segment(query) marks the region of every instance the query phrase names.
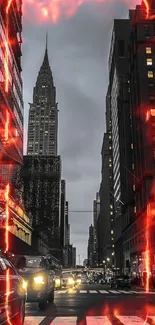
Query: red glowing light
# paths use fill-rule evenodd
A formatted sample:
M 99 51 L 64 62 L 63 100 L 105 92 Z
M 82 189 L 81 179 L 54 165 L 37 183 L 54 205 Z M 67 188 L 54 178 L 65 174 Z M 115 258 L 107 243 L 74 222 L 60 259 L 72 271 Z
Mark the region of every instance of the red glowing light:
M 149 16 L 149 13 L 150 9 L 148 0 L 143 0 L 146 10 L 146 20 Z
M 150 240 L 149 231 L 150 223 L 150 219 L 151 213 L 150 204 L 147 205 L 146 223 L 146 227 L 145 234 L 146 242 L 145 259 L 144 264 L 145 262 L 146 276 L 146 284 L 145 288 L 146 292 L 149 292 L 150 269 L 150 246 L 149 244 Z
M 5 252 L 8 252 L 9 248 L 9 198 L 10 186 L 8 183 L 5 190 L 5 206 L 6 222 L 5 237 Z
M 10 325 L 12 325 L 11 320 L 10 322 L 9 307 L 9 303 L 10 287 L 10 280 L 9 273 L 9 269 L 7 269 L 6 274 L 6 298 L 5 303 L 6 311 L 7 319 L 7 323 Z
M 9 136 L 9 113 L 10 112 L 6 111 L 6 118 L 4 132 L 4 138 L 7 143 Z
M 9 88 L 9 19 L 8 14 L 9 16 L 9 10 L 13 0 L 8 0 L 6 8 L 6 39 L 4 43 L 5 51 L 5 59 L 4 63 L 5 79 L 5 91 L 8 92 Z

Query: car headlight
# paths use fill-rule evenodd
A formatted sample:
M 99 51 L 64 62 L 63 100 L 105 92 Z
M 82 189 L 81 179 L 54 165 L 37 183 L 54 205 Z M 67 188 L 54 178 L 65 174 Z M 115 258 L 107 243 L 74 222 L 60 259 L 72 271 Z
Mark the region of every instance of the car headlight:
M 23 280 L 22 287 L 25 291 L 27 288 L 27 282 Z
M 68 279 L 68 284 L 74 284 L 74 280 L 71 278 Z
M 43 276 L 36 276 L 38 277 L 34 277 L 34 282 L 37 284 L 45 284 L 45 280 Z

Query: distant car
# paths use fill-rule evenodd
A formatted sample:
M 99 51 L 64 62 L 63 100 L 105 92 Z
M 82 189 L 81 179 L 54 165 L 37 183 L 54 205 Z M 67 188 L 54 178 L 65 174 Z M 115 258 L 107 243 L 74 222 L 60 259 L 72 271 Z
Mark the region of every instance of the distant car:
M 111 279 L 111 283 L 110 285 L 112 289 L 114 287 L 118 289 L 119 288 L 129 288 L 130 290 L 131 286 L 131 280 L 129 276 L 127 275 L 118 275 Z
M 62 287 L 66 287 L 73 288 L 75 285 L 75 281 L 74 277 L 71 273 L 67 272 L 62 272 L 61 277 L 61 285 Z
M 15 265 L 18 271 L 18 272 L 23 278 L 27 284 L 27 301 L 34 302 L 38 302 L 38 305 L 39 309 L 44 310 L 46 307 L 48 302 L 53 302 L 54 300 L 54 274 L 53 270 L 51 270 L 48 260 L 45 256 L 31 256 L 23 255 L 25 256 L 20 256 L 16 257 L 16 265 Z
M 79 275 L 78 274 L 75 278 L 75 283 L 76 285 L 80 285 L 82 282 L 82 277 Z
M 26 284 L 25 282 L 17 272 L 15 268 L 12 264 L 9 259 L 3 255 L 0 254 L 0 324 L 3 325 L 10 324 L 14 325 L 18 324 L 19 325 L 24 325 L 25 311 L 26 289 Z M 7 299 L 6 291 L 10 292 Z

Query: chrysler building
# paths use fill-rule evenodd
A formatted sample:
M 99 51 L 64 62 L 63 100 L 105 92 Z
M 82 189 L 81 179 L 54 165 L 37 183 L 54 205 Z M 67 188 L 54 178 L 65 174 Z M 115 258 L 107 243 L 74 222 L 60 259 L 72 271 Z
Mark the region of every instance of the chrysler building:
M 47 36 L 46 39 L 46 45 L 44 59 L 38 74 L 37 80 L 33 92 L 33 103 L 30 103 L 28 127 L 28 135 L 27 154 L 30 155 L 47 155 L 45 156 L 57 155 L 57 142 L 58 120 L 58 112 L 56 98 L 56 90 L 54 85 L 52 73 L 49 62 L 47 44 Z

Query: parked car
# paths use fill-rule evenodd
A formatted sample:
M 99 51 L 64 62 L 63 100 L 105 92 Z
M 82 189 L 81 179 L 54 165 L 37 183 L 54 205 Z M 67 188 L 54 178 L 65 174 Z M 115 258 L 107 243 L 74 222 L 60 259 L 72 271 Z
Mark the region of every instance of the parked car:
M 0 254 L 0 324 L 3 325 L 10 324 L 14 325 L 19 324 L 17 325 L 22 325 L 24 324 L 25 312 L 26 290 L 26 284 L 24 280 L 22 278 L 17 272 L 15 268 L 8 258 L 3 254 Z M 11 294 L 6 295 L 6 291 L 11 292 Z
M 111 279 L 111 283 L 110 284 L 111 288 L 131 288 L 131 280 L 129 276 L 127 275 L 118 275 L 116 276 Z
M 47 258 L 44 256 L 29 256 L 23 255 L 25 256 L 20 256 L 16 257 L 16 261 L 15 265 L 19 273 L 27 283 L 27 301 L 34 302 L 38 302 L 38 306 L 41 310 L 45 309 L 48 302 L 53 302 L 54 300 L 54 272 L 51 268 Z

